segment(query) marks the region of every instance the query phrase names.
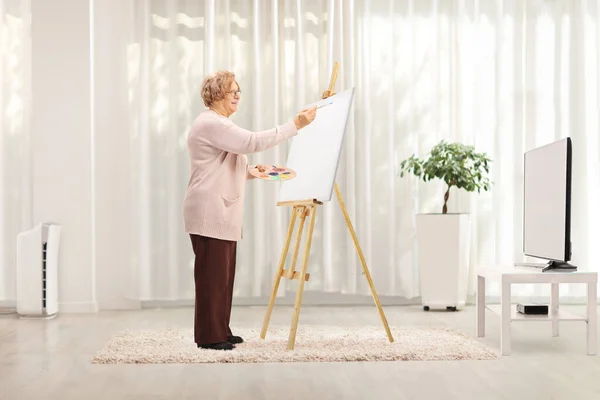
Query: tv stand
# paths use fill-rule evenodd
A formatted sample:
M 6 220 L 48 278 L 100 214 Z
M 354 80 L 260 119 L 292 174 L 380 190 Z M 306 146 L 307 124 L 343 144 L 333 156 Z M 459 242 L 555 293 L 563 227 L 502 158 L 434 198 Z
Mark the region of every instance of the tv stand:
M 542 272 L 554 271 L 559 272 L 572 272 L 577 271 L 577 266 L 572 265 L 566 262 L 558 261 L 551 261 L 544 263 L 515 263 L 514 266 L 517 267 L 526 267 L 533 268 L 542 269 Z
M 577 266 L 572 265 L 566 262 L 556 261 L 551 261 L 546 264 L 546 265 L 542 270 L 542 272 L 551 271 L 557 271 L 564 272 L 577 271 Z
M 597 301 L 598 303 L 597 291 L 598 273 L 585 271 L 569 272 L 558 271 L 542 273 L 536 268 L 519 268 L 502 265 L 494 265 L 487 267 L 478 267 L 476 271 L 477 277 L 476 304 L 476 331 L 477 337 L 485 337 L 485 330 L 486 308 L 500 315 L 500 351 L 503 356 L 511 353 L 511 323 L 518 321 L 546 321 L 551 322 L 553 337 L 559 337 L 559 321 L 579 321 L 586 322 L 586 330 L 587 354 L 596 356 L 598 343 L 597 338 L 598 322 Z M 550 284 L 550 307 L 547 315 L 527 315 L 519 313 L 511 300 L 512 284 Z M 586 305 L 587 312 L 581 316 L 577 313 L 570 313 L 559 307 L 559 285 L 569 283 L 585 284 L 587 288 Z M 486 285 L 491 280 L 501 285 L 500 305 L 492 304 L 486 305 Z

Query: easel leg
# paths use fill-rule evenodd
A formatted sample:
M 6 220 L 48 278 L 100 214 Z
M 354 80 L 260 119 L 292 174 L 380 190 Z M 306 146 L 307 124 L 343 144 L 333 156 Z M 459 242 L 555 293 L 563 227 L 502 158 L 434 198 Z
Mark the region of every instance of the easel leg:
M 300 215 L 300 225 L 299 225 L 295 243 L 293 254 L 290 267 L 288 271 L 288 278 L 292 279 L 294 271 L 295 271 L 296 263 L 301 242 L 304 226 L 306 216 L 309 209 L 308 207 L 301 206 L 299 207 L 295 207 L 295 212 Z
M 301 306 L 308 262 L 310 251 L 316 216 L 316 209 L 314 205 L 309 208 L 311 215 L 307 239 L 305 246 L 303 263 L 299 280 L 299 284 L 296 296 L 293 318 L 288 341 L 288 350 L 294 350 L 295 341 Z
M 394 341 L 393 337 L 386 318 L 377 294 L 361 248 L 346 208 L 337 183 L 335 183 L 335 192 L 341 208 L 348 228 L 350 232 L 361 262 L 363 271 L 369 284 L 373 298 L 377 307 L 387 335 L 390 342 Z
M 298 213 L 295 207 L 293 210 L 292 216 L 289 223 L 287 235 L 284 247 L 281 254 L 280 259 L 279 266 L 275 278 L 274 284 L 266 313 L 264 319 L 262 330 L 260 335 L 261 339 L 265 339 L 276 296 L 284 268 L 289 248 L 293 234 L 295 223 Z

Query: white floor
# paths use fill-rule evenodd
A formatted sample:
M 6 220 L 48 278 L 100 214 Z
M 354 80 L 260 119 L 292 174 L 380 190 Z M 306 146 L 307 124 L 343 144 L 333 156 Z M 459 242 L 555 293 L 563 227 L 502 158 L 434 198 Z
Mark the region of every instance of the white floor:
M 564 399 L 572 400 L 600 399 L 600 357 L 585 355 L 585 322 L 566 322 L 561 324 L 561 337 L 552 338 L 550 322 L 513 323 L 512 355 L 493 361 L 338 363 L 242 364 L 193 365 L 91 365 L 90 360 L 96 351 L 103 347 L 112 335 L 120 330 L 174 327 L 191 327 L 193 316 L 191 307 L 130 312 L 103 312 L 93 315 L 62 315 L 51 321 L 18 320 L 14 315 L 0 316 L 0 400 L 43 399 L 334 399 Z M 448 326 L 475 336 L 475 307 L 459 312 L 425 312 L 418 306 L 387 306 L 385 310 L 390 325 Z M 300 323 L 348 326 L 362 324 L 381 324 L 375 306 L 355 307 L 304 307 L 301 311 Z M 234 307 L 233 326 L 261 327 L 264 307 Z M 487 313 L 487 336 L 481 340 L 494 349 L 499 349 L 499 321 L 495 314 Z M 274 310 L 273 323 L 287 326 L 291 320 L 292 308 L 279 306 Z M 585 313 L 585 307 L 568 307 L 571 311 Z

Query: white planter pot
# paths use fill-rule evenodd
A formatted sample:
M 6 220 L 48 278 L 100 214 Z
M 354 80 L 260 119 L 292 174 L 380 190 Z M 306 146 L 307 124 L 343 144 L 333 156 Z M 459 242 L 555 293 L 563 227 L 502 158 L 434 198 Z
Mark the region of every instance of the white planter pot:
M 417 214 L 417 231 L 418 260 L 422 301 L 425 310 L 437 308 L 453 310 L 461 309 L 466 304 L 469 272 L 470 214 Z

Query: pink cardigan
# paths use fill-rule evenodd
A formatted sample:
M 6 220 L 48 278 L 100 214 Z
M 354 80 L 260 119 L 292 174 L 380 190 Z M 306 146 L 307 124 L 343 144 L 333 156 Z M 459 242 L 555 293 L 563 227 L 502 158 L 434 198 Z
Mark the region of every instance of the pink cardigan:
M 273 147 L 298 133 L 294 123 L 290 122 L 262 132 L 253 132 L 240 128 L 228 118 L 222 116 L 211 110 L 201 112 L 193 123 L 187 140 L 191 168 L 189 181 L 183 205 L 184 230 L 188 233 L 232 241 L 236 241 L 242 239 L 242 229 L 245 187 L 246 178 L 252 177 L 248 174 L 248 164 L 246 154 L 262 151 Z

